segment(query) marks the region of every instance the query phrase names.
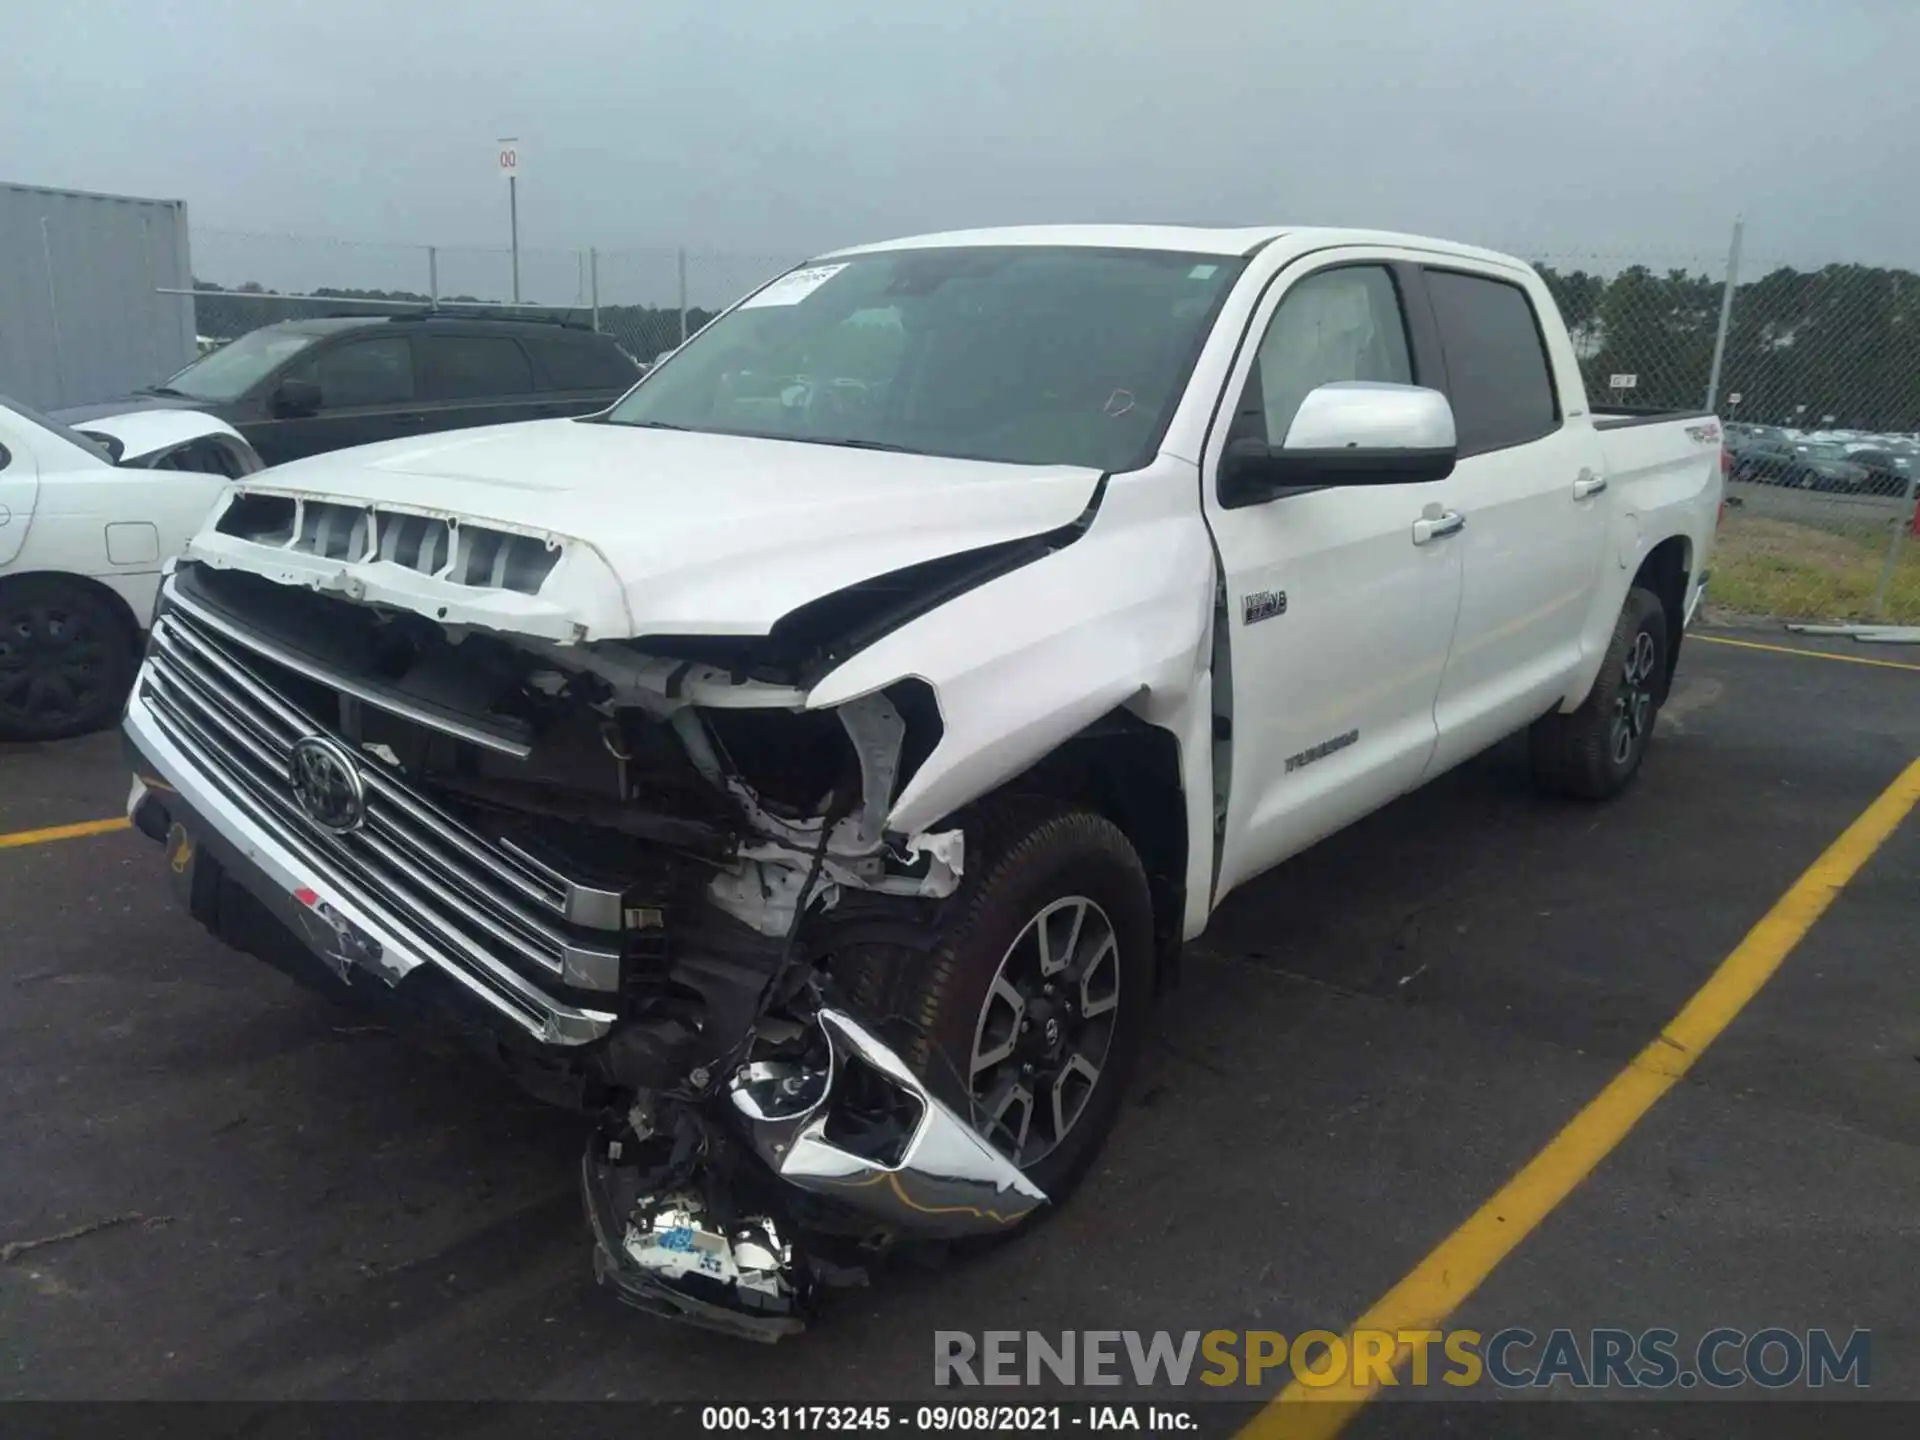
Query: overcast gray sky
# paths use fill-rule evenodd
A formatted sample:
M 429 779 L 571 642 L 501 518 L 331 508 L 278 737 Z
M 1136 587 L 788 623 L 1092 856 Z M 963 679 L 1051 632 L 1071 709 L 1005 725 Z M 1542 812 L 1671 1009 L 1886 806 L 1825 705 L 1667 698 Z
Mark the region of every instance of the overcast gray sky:
M 1722 254 L 1734 211 L 1747 214 L 1749 253 L 1807 263 L 1838 259 L 1920 266 L 1920 4 L 1913 0 L 1286 0 L 786 0 L 386 0 L 41 0 L 10 6 L 0 77 L 5 180 L 186 199 L 197 227 L 448 245 L 504 245 L 506 198 L 492 167 L 495 136 L 522 138 L 522 245 L 717 251 L 793 259 L 841 243 L 962 225 L 1072 219 L 1366 224 L 1419 230 L 1533 254 L 1591 252 L 1665 259 Z M 279 252 L 263 242 L 230 263 L 266 266 Z

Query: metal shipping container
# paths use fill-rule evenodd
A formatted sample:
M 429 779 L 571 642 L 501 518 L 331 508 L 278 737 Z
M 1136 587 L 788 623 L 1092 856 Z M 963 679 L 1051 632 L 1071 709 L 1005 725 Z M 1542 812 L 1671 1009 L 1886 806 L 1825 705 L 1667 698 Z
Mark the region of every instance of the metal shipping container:
M 192 286 L 186 203 L 93 194 L 0 183 L 0 392 L 43 410 L 100 400 L 163 380 L 194 357 L 194 311 L 190 296 L 160 294 L 161 288 L 186 289 Z

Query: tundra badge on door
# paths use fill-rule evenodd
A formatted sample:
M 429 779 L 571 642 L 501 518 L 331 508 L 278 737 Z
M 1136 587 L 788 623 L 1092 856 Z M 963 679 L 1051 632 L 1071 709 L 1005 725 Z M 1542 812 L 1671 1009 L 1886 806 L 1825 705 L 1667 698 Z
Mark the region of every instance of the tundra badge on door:
M 1251 625 L 1286 613 L 1289 604 L 1285 591 L 1261 591 L 1247 594 L 1243 601 L 1243 624 Z

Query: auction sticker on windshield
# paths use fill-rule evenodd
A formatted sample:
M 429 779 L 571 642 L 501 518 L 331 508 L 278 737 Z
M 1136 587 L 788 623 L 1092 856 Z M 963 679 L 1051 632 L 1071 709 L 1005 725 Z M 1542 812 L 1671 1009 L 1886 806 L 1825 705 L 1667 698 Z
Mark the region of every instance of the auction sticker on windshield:
M 797 304 L 846 267 L 844 262 L 800 268 L 784 275 L 741 303 L 740 309 Z

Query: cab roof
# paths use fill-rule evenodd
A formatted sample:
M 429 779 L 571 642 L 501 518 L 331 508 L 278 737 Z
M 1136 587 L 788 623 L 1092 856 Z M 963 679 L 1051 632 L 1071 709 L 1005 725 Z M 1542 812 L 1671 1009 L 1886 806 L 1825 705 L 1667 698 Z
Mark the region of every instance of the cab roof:
M 931 233 L 843 248 L 818 258 L 829 259 L 900 249 L 1005 246 L 1053 246 L 1099 248 L 1129 248 L 1227 256 L 1247 256 L 1282 238 L 1301 251 L 1341 244 L 1375 244 L 1431 251 L 1512 266 L 1524 263 L 1506 254 L 1431 237 L 1380 230 L 1290 226 L 1205 227 L 1135 224 L 1061 224 L 973 229 Z

